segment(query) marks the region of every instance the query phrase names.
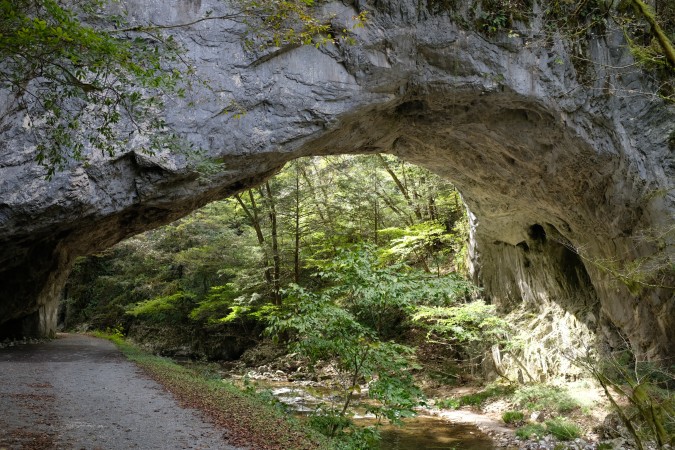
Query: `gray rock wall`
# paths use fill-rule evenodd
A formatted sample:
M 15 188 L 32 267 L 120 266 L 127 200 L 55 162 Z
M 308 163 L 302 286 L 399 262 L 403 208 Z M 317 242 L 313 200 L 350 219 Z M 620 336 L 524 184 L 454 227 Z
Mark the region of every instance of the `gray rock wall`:
M 653 358 L 671 356 L 675 345 L 675 301 L 670 288 L 625 285 L 607 267 L 607 263 L 672 255 L 673 193 L 673 151 L 666 142 L 675 125 L 675 110 L 652 95 L 655 87 L 640 72 L 614 69 L 630 62 L 619 32 L 588 42 L 588 56 L 597 63 L 593 78 L 578 76 L 569 56 L 570 45 L 557 37 L 543 42 L 536 23 L 515 37 L 488 37 L 464 28 L 448 14 L 431 15 L 415 0 L 375 0 L 328 4 L 324 11 L 336 28 L 349 27 L 358 7 L 370 10 L 369 25 L 356 31 L 358 46 L 295 47 L 250 51 L 241 46 L 243 27 L 235 22 L 202 22 L 175 32 L 212 91 L 197 90 L 168 104 L 168 121 L 220 168 L 202 177 L 184 155 L 139 155 L 132 149 L 111 159 L 91 154 L 89 165 L 74 164 L 47 183 L 43 171 L 32 162 L 35 147 L 24 121 L 26 111 L 14 111 L 11 99 L 0 95 L 0 129 L 3 137 L 0 164 L 0 316 L 2 331 L 50 333 L 55 325 L 50 314 L 73 258 L 102 249 L 128 236 L 175 219 L 204 204 L 254 185 L 297 156 L 348 153 L 389 152 L 439 173 L 455 183 L 475 217 L 475 269 L 488 297 L 506 311 L 524 302 L 537 309 L 554 302 L 609 339 L 620 332 L 642 354 Z M 138 20 L 164 24 L 187 23 L 214 9 L 216 16 L 226 6 L 214 1 L 126 1 L 130 14 Z M 673 286 L 672 264 L 662 275 L 660 285 Z M 247 111 L 241 118 L 222 112 L 233 104 Z M 644 238 L 658 234 L 658 242 Z

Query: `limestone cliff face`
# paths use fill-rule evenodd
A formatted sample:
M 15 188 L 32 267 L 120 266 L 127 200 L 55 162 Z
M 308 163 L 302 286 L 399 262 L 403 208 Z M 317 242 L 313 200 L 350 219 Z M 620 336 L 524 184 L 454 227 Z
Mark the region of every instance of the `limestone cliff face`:
M 295 157 L 306 155 L 383 152 L 395 154 L 449 178 L 458 187 L 475 218 L 474 269 L 489 298 L 507 311 L 524 302 L 535 309 L 554 303 L 588 327 L 608 337 L 619 331 L 643 354 L 652 357 L 671 356 L 675 345 L 675 304 L 672 289 L 620 283 L 612 263 L 672 254 L 673 198 L 673 149 L 667 144 L 675 125 L 675 110 L 652 95 L 635 94 L 656 89 L 640 72 L 616 69 L 630 62 L 620 32 L 588 42 L 587 56 L 595 63 L 593 77 L 578 75 L 569 57 L 569 45 L 557 38 L 542 44 L 536 22 L 515 37 L 488 37 L 464 28 L 446 13 L 432 14 L 416 0 L 374 0 L 328 4 L 324 9 L 336 28 L 348 27 L 358 7 L 370 10 L 369 25 L 356 31 L 358 46 L 298 47 L 251 52 L 241 46 L 243 27 L 233 22 L 202 22 L 175 32 L 212 91 L 198 90 L 168 105 L 168 122 L 220 166 L 216 172 L 202 177 L 184 156 L 165 154 L 146 156 L 130 150 L 111 159 L 92 154 L 88 165 L 74 163 L 48 183 L 33 161 L 34 149 L 23 111 L 16 111 L 11 98 L 0 96 L 0 128 L 3 138 L 0 158 L 0 319 L 2 332 L 49 333 L 55 325 L 54 311 L 64 279 L 75 257 L 105 248 L 130 235 L 169 222 L 206 203 L 255 184 Z M 185 23 L 226 6 L 214 0 L 126 1 L 135 20 L 166 24 Z M 241 118 L 222 112 L 233 103 L 248 112 Z M 661 286 L 673 285 L 672 267 L 661 273 Z

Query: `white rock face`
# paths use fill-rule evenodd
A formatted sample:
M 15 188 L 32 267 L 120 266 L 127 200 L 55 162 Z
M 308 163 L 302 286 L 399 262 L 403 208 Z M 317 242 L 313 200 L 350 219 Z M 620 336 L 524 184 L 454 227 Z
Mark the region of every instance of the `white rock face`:
M 675 165 L 668 141 L 675 128 L 675 109 L 650 95 L 634 95 L 635 91 L 653 92 L 654 87 L 639 73 L 604 68 L 625 66 L 630 61 L 620 34 L 589 42 L 590 56 L 597 64 L 591 82 L 577 75 L 564 42 L 537 43 L 538 30 L 528 30 L 520 36 L 488 38 L 463 28 L 446 14 L 432 15 L 414 0 L 372 0 L 326 6 L 336 27 L 349 26 L 357 6 L 371 11 L 367 27 L 357 30 L 358 46 L 301 47 L 250 53 L 242 46 L 241 24 L 208 21 L 174 31 L 203 78 L 208 80 L 214 91 L 197 90 L 169 105 L 167 115 L 172 126 L 222 167 L 206 181 L 179 155 L 142 156 L 130 150 L 111 159 L 92 154 L 90 165 L 74 164 L 48 183 L 33 159 L 34 147 L 23 112 L 14 110 L 11 98 L 0 94 L 0 286 L 0 333 L 50 334 L 54 326 L 54 306 L 74 258 L 110 246 L 125 237 L 174 220 L 200 206 L 256 184 L 297 156 L 348 153 L 391 153 L 443 175 L 455 183 L 475 217 L 475 272 L 490 299 L 507 310 L 524 301 L 536 309 L 554 302 L 589 327 L 610 339 L 619 330 L 641 354 L 653 357 L 673 356 L 675 345 L 675 299 L 672 265 L 662 269 L 660 286 L 628 286 L 618 281 L 609 263 L 672 255 L 674 197 L 672 187 Z M 188 23 L 212 10 L 219 15 L 226 6 L 214 0 L 126 1 L 135 20 L 166 24 Z M 233 102 L 248 112 L 241 119 L 221 112 Z

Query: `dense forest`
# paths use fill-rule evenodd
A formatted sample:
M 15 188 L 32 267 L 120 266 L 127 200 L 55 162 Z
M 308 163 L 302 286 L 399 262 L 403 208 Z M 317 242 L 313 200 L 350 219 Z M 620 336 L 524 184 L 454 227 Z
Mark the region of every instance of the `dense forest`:
M 282 305 L 289 286 L 293 284 L 312 290 L 321 290 L 335 284 L 334 276 L 343 268 L 355 269 L 359 265 L 385 271 L 371 276 L 383 276 L 388 271 L 402 271 L 411 281 L 419 279 L 442 280 L 454 291 L 447 300 L 468 300 L 475 289 L 467 281 L 468 222 L 461 198 L 452 185 L 427 171 L 389 156 L 376 155 L 300 159 L 287 165 L 282 172 L 258 187 L 212 204 L 173 224 L 135 237 L 101 254 L 80 260 L 66 294 L 66 326 L 86 322 L 97 328 L 121 326 L 127 329 L 137 322 L 197 324 L 203 327 L 256 317 Z
M 506 316 L 485 302 L 469 274 L 469 220 L 461 197 L 451 184 L 433 174 L 389 155 L 374 155 L 302 158 L 287 165 L 282 171 L 259 186 L 202 208 L 184 219 L 127 240 L 102 253 L 80 259 L 69 280 L 60 312 L 62 327 L 71 330 L 102 330 L 129 338 L 156 353 L 185 360 L 226 362 L 255 377 L 273 377 L 255 372 L 256 366 L 291 369 L 288 380 L 320 380 L 335 393 L 330 408 L 323 404 L 313 409 L 311 425 L 345 448 L 378 448 L 378 427 L 356 426 L 353 418 L 359 407 L 381 420 L 397 423 L 416 414 L 427 402 L 427 392 L 466 385 L 478 393 L 461 396 L 446 394 L 432 398 L 438 408 L 456 408 L 505 398 L 516 409 L 502 411 L 505 423 L 519 425 L 521 439 L 536 438 L 552 433 L 563 442 L 583 435 L 595 409 L 608 407 L 572 398 L 564 387 L 538 383 L 518 357 L 527 340 L 539 339 L 532 313 L 521 310 Z M 632 378 L 616 361 L 576 360 L 582 372 L 603 386 L 619 386 Z M 673 401 L 669 393 L 656 387 L 659 382 L 669 384 L 669 375 L 636 365 L 644 384 L 654 390 L 644 400 L 667 415 Z M 660 422 L 646 416 L 633 420 L 641 435 L 672 436 L 672 422 L 665 418 L 661 430 L 649 428 Z M 543 410 L 550 419 L 545 426 L 525 424 L 523 412 Z M 517 365 L 517 372 L 501 371 L 496 360 L 510 354 Z M 618 402 L 636 399 L 625 392 Z
M 446 308 L 461 308 L 478 298 L 479 290 L 468 280 L 467 265 L 468 225 L 465 208 L 454 186 L 425 170 L 387 155 L 298 159 L 286 166 L 282 172 L 258 187 L 210 205 L 171 225 L 131 238 L 101 254 L 85 258 L 78 263 L 68 285 L 62 310 L 65 328 L 84 326 L 95 329 L 117 329 L 151 342 L 167 354 L 224 359 L 237 357 L 248 347 L 256 343 L 269 323 L 292 327 L 301 325 L 282 322 L 309 304 L 322 303 L 314 296 L 324 296 L 326 311 L 317 311 L 317 320 L 331 321 L 329 308 L 339 308 L 364 334 L 381 341 L 399 337 L 412 327 L 413 320 L 430 325 L 455 312 Z M 490 306 L 474 307 L 476 316 L 466 318 L 478 327 L 484 326 L 482 320 L 492 314 Z
M 234 360 L 259 343 L 273 339 L 290 352 L 300 353 L 312 368 L 335 360 L 337 369 L 336 381 L 344 401 L 337 410 L 321 412 L 322 427 L 330 436 L 345 428 L 349 405 L 358 385 L 368 384 L 370 397 L 380 402 L 369 410 L 393 421 L 412 415 L 424 398 L 411 375 L 422 368 L 416 364 L 416 344 L 434 340 L 448 358 L 438 372 L 451 371 L 445 377 L 461 377 L 461 372 L 474 373 L 488 347 L 506 343 L 510 329 L 506 321 L 497 317 L 494 308 L 480 300 L 480 290 L 467 278 L 469 227 L 465 205 L 452 185 L 427 171 L 387 155 L 311 158 L 296 160 L 264 184 L 208 206 L 175 223 L 131 238 L 100 254 L 80 259 L 70 279 L 62 309 L 63 324 L 67 329 L 108 330 L 126 335 L 164 355 L 214 360 Z

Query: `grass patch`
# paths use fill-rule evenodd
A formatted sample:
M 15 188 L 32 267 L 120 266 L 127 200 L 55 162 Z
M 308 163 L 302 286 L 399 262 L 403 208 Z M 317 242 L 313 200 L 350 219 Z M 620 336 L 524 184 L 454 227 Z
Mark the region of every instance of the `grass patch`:
M 505 423 L 509 424 L 513 424 L 517 423 L 522 422 L 524 418 L 524 414 L 522 412 L 518 411 L 505 411 L 502 415 L 502 419 Z
M 494 398 L 502 397 L 513 392 L 513 387 L 501 385 L 492 385 L 481 391 L 473 394 L 469 394 L 456 398 L 450 398 L 439 400 L 434 404 L 439 408 L 454 409 L 464 406 L 479 406 L 489 399 Z
M 538 424 L 528 424 L 523 426 L 519 428 L 515 431 L 516 436 L 522 439 L 527 439 L 534 438 L 538 439 L 541 438 L 547 434 L 546 426 L 536 423 Z
M 216 423 L 224 427 L 230 432 L 228 443 L 232 445 L 240 445 L 263 450 L 298 449 L 328 449 L 333 448 L 327 439 L 283 413 L 284 412 L 267 399 L 262 398 L 251 392 L 243 392 L 230 383 L 223 382 L 219 377 L 209 376 L 202 371 L 180 366 L 168 359 L 152 355 L 125 341 L 119 333 L 108 334 L 98 332 L 93 335 L 113 341 L 126 357 L 145 370 L 147 374 L 161 384 L 175 396 L 183 406 L 200 409 Z
M 545 425 L 537 423 L 527 424 L 517 429 L 515 433 L 518 438 L 525 439 L 535 438 L 539 439 L 549 434 L 560 440 L 565 441 L 573 440 L 581 436 L 581 428 L 574 423 L 562 418 L 556 418 L 548 421 L 547 420 Z
M 574 423 L 564 419 L 560 418 L 556 418 L 551 420 L 546 421 L 546 424 L 548 432 L 558 439 L 567 441 L 575 439 L 581 436 L 581 430 L 579 426 Z
M 447 399 L 437 400 L 434 405 L 438 408 L 443 409 L 457 409 L 461 406 L 460 403 L 459 399 L 455 398 L 445 398 Z
M 519 406 L 524 407 L 532 411 L 554 411 L 558 413 L 567 413 L 573 411 L 581 406 L 578 401 L 571 397 L 566 390 L 557 387 L 540 384 L 528 385 L 519 387 L 513 394 L 513 399 Z

